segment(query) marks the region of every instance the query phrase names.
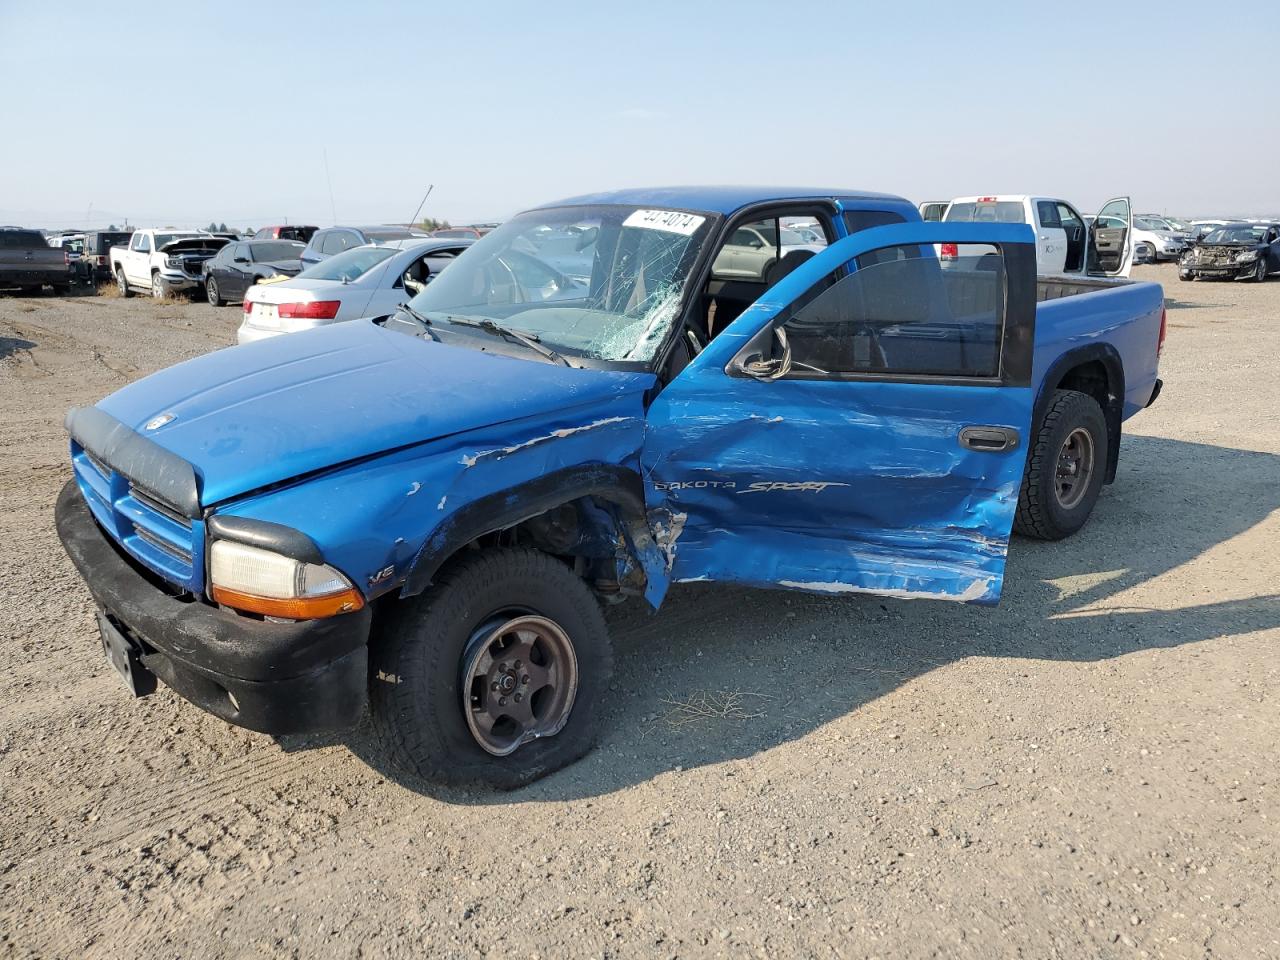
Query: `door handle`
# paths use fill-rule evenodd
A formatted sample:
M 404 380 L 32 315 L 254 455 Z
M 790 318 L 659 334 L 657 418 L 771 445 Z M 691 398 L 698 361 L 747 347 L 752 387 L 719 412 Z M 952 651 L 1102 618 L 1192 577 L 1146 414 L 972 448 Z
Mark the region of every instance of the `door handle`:
M 1014 449 L 1018 446 L 1019 438 L 1018 432 L 1011 428 L 995 426 L 966 426 L 959 432 L 959 442 L 962 447 L 977 452 L 1004 452 Z

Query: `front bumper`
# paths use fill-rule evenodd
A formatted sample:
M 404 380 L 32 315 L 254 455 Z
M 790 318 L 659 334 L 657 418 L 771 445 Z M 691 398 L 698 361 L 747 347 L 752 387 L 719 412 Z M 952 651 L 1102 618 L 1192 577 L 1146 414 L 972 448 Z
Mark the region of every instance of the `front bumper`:
M 243 617 L 192 598 L 169 595 L 115 546 L 94 519 L 73 479 L 63 488 L 54 510 L 59 537 L 98 605 L 137 650 L 142 664 L 174 691 L 201 708 L 236 725 L 271 734 L 303 733 L 351 727 L 366 708 L 370 608 L 322 620 L 279 623 Z
M 172 292 L 192 290 L 203 286 L 202 278 L 194 278 L 189 275 L 179 271 L 160 270 L 159 275 L 166 288 Z
M 1210 279 L 1237 279 L 1253 277 L 1257 269 L 1257 260 L 1243 264 L 1236 264 L 1205 266 L 1194 264 L 1179 263 L 1179 270 L 1189 276 Z

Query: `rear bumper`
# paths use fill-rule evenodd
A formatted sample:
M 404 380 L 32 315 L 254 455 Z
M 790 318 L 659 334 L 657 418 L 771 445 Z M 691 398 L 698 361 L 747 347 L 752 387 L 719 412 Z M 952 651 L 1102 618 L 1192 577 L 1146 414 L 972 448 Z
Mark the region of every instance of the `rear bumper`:
M 1163 384 L 1162 380 L 1158 378 L 1155 381 L 1154 386 L 1145 406 L 1148 408 L 1152 406 L 1157 400 L 1162 390 Z
M 56 285 L 69 284 L 72 280 L 73 275 L 69 269 L 41 268 L 26 269 L 22 268 L 6 269 L 0 274 L 0 287 L 32 286 L 37 285 Z
M 63 488 L 54 511 L 59 537 L 98 605 L 136 648 L 143 665 L 177 693 L 203 709 L 233 724 L 271 734 L 301 733 L 348 728 L 361 717 L 367 701 L 367 648 L 371 614 L 369 608 L 324 620 L 278 623 L 256 620 L 210 606 L 198 599 L 171 596 L 121 554 L 95 521 L 73 479 Z
M 237 331 L 237 342 L 241 344 L 258 341 L 283 334 L 285 331 L 270 329 L 253 325 L 247 322 L 243 322 Z

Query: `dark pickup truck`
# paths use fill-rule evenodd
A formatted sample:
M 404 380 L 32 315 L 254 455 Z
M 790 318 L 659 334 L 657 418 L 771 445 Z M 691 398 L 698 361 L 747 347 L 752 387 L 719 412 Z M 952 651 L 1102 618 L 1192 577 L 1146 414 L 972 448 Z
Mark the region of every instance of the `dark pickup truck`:
M 0 288 L 20 288 L 24 294 L 38 294 L 45 285 L 51 286 L 59 293 L 69 292 L 73 276 L 64 250 L 52 248 L 38 230 L 7 226 L 0 228 Z

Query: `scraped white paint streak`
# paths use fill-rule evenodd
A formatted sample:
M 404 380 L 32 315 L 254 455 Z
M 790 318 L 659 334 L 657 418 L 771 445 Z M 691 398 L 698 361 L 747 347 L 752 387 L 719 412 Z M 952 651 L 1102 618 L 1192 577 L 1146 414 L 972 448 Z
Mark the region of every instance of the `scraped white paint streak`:
M 447 499 L 447 495 L 441 497 L 440 501 L 438 502 L 437 509 L 438 511 L 442 511 L 445 507 Z
M 412 484 L 406 496 L 412 496 L 416 494 L 421 488 L 421 483 L 416 481 L 412 483 Z
M 867 588 L 842 582 L 806 581 L 795 581 L 787 580 L 779 581 L 779 586 L 813 592 L 835 594 L 867 594 L 904 599 L 935 599 L 968 602 L 984 598 L 990 593 L 992 583 L 991 579 L 974 581 L 963 591 L 957 595 L 889 588 Z
M 676 544 L 684 529 L 688 518 L 687 512 L 672 512 L 668 523 L 654 522 L 652 526 L 654 538 L 665 557 L 668 571 L 673 567 L 676 553 Z
M 555 430 L 549 434 L 531 439 L 512 446 L 479 452 L 471 455 L 464 455 L 459 462 L 464 466 L 469 468 L 475 465 L 480 459 L 492 456 L 505 456 L 535 445 L 554 439 L 561 439 L 574 434 L 594 429 L 611 424 L 624 422 L 632 418 L 618 416 L 599 420 L 586 425 Z

